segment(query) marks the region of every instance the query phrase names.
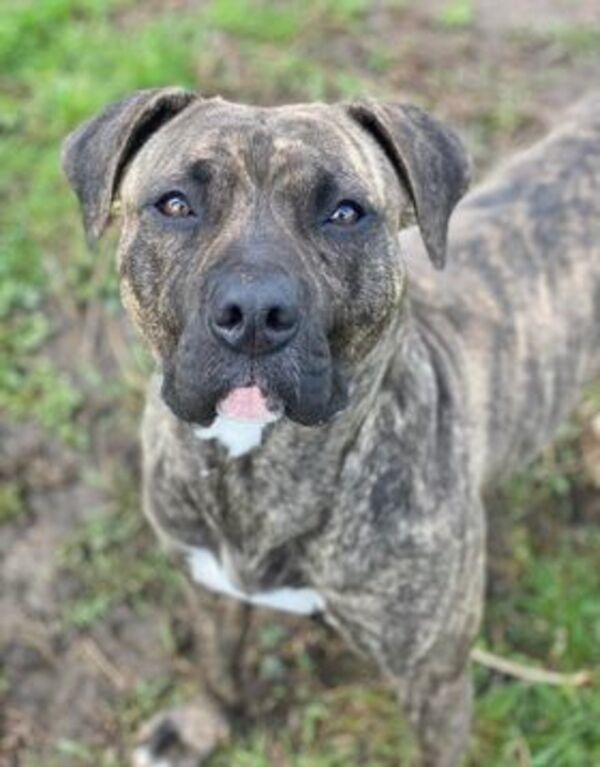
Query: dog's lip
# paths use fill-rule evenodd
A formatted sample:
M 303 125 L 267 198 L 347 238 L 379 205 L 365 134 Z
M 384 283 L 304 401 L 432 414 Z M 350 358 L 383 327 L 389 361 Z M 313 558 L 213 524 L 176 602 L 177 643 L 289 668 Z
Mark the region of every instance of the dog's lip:
M 217 415 L 229 420 L 247 423 L 267 423 L 278 419 L 283 414 L 283 405 L 271 395 L 265 393 L 261 386 L 254 384 L 232 387 L 217 403 L 216 410 Z

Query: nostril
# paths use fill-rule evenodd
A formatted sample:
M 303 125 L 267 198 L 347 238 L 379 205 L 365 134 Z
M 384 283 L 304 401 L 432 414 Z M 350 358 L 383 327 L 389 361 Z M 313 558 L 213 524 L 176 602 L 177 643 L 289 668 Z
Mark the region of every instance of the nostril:
M 265 324 L 268 330 L 275 332 L 285 332 L 293 329 L 297 322 L 297 313 L 292 309 L 280 306 L 275 306 L 268 310 L 265 320 Z
M 202 319 L 216 342 L 227 349 L 250 355 L 258 356 L 278 350 L 291 341 L 301 325 L 299 286 L 276 270 L 272 273 L 252 275 L 254 279 L 244 279 L 236 272 L 220 276 L 220 283 L 213 286 L 202 308 Z
M 214 322 L 217 327 L 224 330 L 233 330 L 243 324 L 243 312 L 239 305 L 232 303 L 221 308 L 216 314 L 214 318 Z

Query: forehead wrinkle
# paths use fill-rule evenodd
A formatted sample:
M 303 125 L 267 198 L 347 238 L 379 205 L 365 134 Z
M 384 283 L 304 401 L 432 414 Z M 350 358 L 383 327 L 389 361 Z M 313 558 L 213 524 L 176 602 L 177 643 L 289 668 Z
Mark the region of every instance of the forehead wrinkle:
M 334 182 L 338 182 L 340 186 L 347 185 L 369 195 L 371 190 L 365 179 L 365 175 L 351 163 L 344 164 L 345 156 L 335 151 L 336 146 L 327 146 L 328 152 L 324 153 L 302 139 L 282 136 L 276 136 L 273 142 L 274 148 L 271 159 L 271 168 L 268 178 L 272 191 L 276 190 L 279 184 L 289 181 L 308 183 L 316 185 L 325 177 Z
M 306 148 L 302 141 L 296 138 L 290 138 L 279 135 L 273 138 L 273 150 L 270 159 L 270 165 L 268 175 L 265 180 L 272 191 L 276 190 L 281 182 L 285 183 L 289 178 L 296 178 L 300 179 L 303 175 L 298 172 L 304 169 L 308 170 L 312 165 L 312 159 L 307 155 Z
M 377 206 L 383 206 L 386 201 L 386 176 L 381 171 L 380 159 L 376 148 L 359 133 L 355 125 L 348 120 L 330 119 L 329 114 L 315 116 L 314 112 L 297 110 L 305 119 L 291 121 L 289 118 L 282 122 L 282 127 L 291 131 L 302 129 L 309 131 L 309 135 L 277 135 L 274 140 L 274 164 L 280 159 L 284 172 L 291 155 L 300 167 L 304 166 L 315 170 L 320 167 L 329 172 L 342 182 L 362 188 Z M 274 168 L 274 176 L 279 171 Z
M 236 126 L 232 129 L 224 132 L 217 129 L 211 132 L 209 142 L 204 142 L 203 147 L 204 151 L 210 153 L 212 158 L 216 160 L 218 171 L 218 162 L 225 158 L 236 175 L 236 180 L 242 182 L 242 187 L 246 193 L 255 192 L 261 187 L 265 185 L 265 180 L 269 177 L 272 152 L 271 147 L 273 138 L 271 132 L 265 129 L 261 120 L 259 125 L 253 129 L 243 130 L 245 126 Z
M 264 121 L 260 121 L 256 128 L 248 133 L 244 142 L 246 146 L 245 159 L 247 170 L 249 175 L 254 177 L 256 181 L 259 185 L 263 184 L 269 176 L 273 148 L 274 136 L 273 132 L 265 127 Z

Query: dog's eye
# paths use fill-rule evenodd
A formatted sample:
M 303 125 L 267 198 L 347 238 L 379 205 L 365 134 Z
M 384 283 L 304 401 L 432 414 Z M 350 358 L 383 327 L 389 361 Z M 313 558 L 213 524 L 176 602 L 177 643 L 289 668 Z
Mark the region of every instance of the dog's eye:
M 196 215 L 185 195 L 179 192 L 169 192 L 159 199 L 156 205 L 157 209 L 165 216 L 172 218 L 184 218 Z
M 343 227 L 354 225 L 364 216 L 364 211 L 359 204 L 350 200 L 344 200 L 338 204 L 333 212 L 331 213 L 326 222 Z

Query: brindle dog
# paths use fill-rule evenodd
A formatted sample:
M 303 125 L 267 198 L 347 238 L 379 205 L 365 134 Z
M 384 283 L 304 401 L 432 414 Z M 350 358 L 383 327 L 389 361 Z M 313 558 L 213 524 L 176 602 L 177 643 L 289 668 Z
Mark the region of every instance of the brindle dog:
M 445 272 L 430 269 L 444 266 L 449 216 L 468 184 L 469 164 L 459 140 L 446 128 L 416 107 L 369 102 L 260 108 L 207 99 L 175 88 L 138 92 L 105 110 L 66 139 L 63 164 L 81 203 L 88 236 L 99 238 L 119 197 L 123 219 L 118 258 L 124 304 L 157 359 L 157 373 L 150 386 L 144 424 L 144 507 L 164 543 L 188 561 L 195 579 L 225 596 L 204 599 L 222 611 L 219 621 L 200 620 L 206 646 L 205 677 L 211 698 L 158 720 L 134 759 L 138 765 L 199 764 L 227 732 L 226 711 L 235 704 L 236 631 L 249 611 L 242 601 L 303 613 L 320 612 L 359 651 L 373 659 L 394 686 L 418 738 L 423 763 L 432 767 L 458 765 L 467 743 L 471 703 L 468 658 L 481 615 L 484 561 L 483 487 L 502 472 L 522 464 L 545 445 L 572 408 L 582 385 L 600 371 L 600 96 L 576 110 L 546 140 L 520 156 L 462 203 L 452 221 Z

